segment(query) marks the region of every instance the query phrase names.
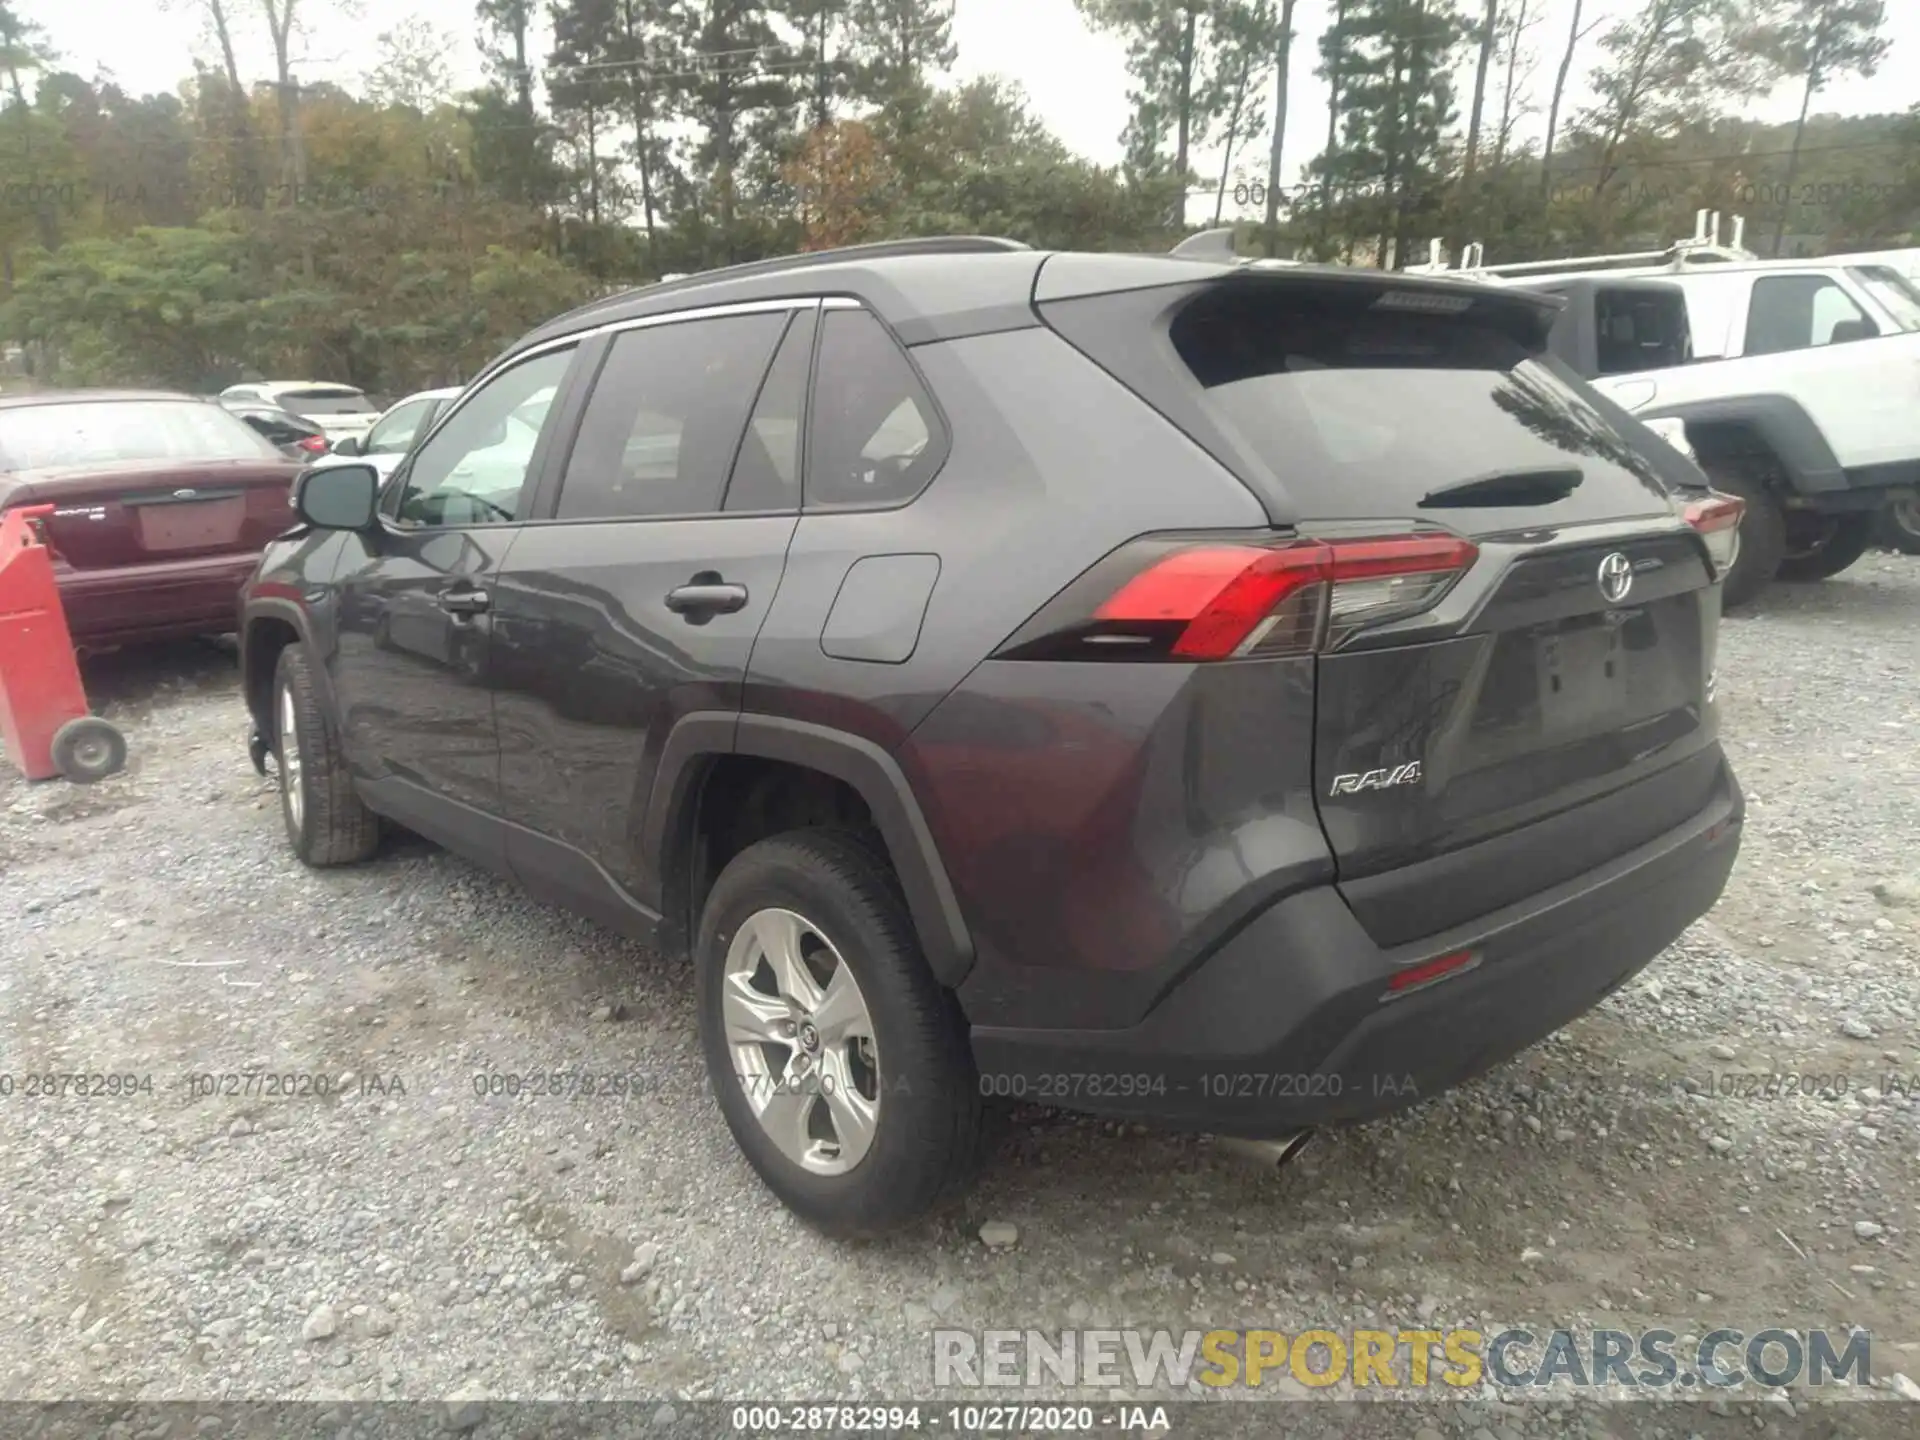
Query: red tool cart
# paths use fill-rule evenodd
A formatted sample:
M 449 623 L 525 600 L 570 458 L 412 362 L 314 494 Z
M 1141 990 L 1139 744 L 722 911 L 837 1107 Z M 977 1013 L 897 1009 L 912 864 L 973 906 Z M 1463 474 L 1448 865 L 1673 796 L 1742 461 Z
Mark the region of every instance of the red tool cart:
M 126 742 L 119 730 L 106 720 L 91 715 L 47 549 L 37 523 L 55 509 L 48 504 L 8 510 L 0 522 L 0 738 L 8 756 L 30 781 L 62 776 L 75 783 L 91 783 L 118 772 L 126 762 Z

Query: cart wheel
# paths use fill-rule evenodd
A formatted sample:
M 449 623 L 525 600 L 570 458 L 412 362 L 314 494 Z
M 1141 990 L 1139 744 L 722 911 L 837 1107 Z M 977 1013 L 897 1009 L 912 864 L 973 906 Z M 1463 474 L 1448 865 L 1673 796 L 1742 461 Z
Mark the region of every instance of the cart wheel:
M 114 725 L 96 716 L 84 716 L 69 721 L 56 732 L 50 747 L 52 762 L 68 781 L 78 784 L 90 784 L 119 772 L 125 765 L 127 754 L 126 739 Z

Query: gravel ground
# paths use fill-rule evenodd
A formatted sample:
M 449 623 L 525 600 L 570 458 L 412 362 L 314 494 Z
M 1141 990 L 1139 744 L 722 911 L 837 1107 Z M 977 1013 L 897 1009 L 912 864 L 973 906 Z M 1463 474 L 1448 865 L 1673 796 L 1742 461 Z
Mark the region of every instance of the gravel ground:
M 659 1427 L 710 1397 L 893 1399 L 931 1395 L 931 1328 L 1476 1326 L 1666 1328 L 1865 1327 L 1874 1340 L 1875 1400 L 1919 1394 L 1920 1280 L 1920 562 L 1877 554 L 1826 586 L 1779 589 L 1722 631 L 1723 727 L 1752 805 L 1742 859 L 1720 907 L 1603 1008 L 1479 1082 L 1391 1121 L 1323 1136 L 1275 1175 L 1206 1141 L 1023 1111 L 982 1186 L 962 1207 L 885 1244 L 835 1245 L 801 1228 L 757 1185 L 705 1092 L 685 963 L 656 959 L 418 841 L 397 841 L 370 865 L 320 875 L 287 851 L 271 784 L 249 769 L 231 655 L 202 645 L 107 657 L 88 676 L 98 706 L 130 734 L 130 772 L 87 790 L 0 775 L 0 1069 L 17 1078 L 0 1105 L 0 1400 L 431 1400 L 446 1425 L 487 1424 L 473 1398 L 638 1399 Z M 1287 1433 L 1513 1437 L 1739 1433 L 1916 1434 L 1916 1408 L 1887 1404 L 1818 1405 L 1748 1388 L 1711 1404 L 1627 1408 L 1571 1399 L 1289 1406 Z M 475 1075 L 553 1070 L 630 1077 L 624 1097 L 480 1096 Z M 331 1077 L 326 1095 L 192 1095 L 186 1076 L 251 1071 Z M 152 1077 L 133 1094 L 29 1099 L 25 1076 L 46 1070 Z M 1751 1075 L 1835 1077 L 1826 1094 L 1782 1093 Z M 1015 1226 L 1011 1247 L 982 1243 L 985 1222 Z M 1208 1424 L 1259 1407 L 1209 1405 Z

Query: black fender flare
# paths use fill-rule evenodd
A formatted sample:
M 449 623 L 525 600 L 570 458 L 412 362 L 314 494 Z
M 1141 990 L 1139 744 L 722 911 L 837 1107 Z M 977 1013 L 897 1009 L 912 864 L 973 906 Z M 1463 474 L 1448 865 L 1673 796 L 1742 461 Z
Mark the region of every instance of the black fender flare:
M 272 676 L 256 677 L 251 673 L 252 651 L 249 638 L 256 624 L 264 619 L 286 623 L 294 631 L 297 643 L 305 644 L 310 651 L 315 649 L 312 627 L 307 611 L 293 600 L 276 597 L 254 597 L 247 600 L 242 611 L 239 645 L 243 697 L 256 724 L 265 727 L 271 722 L 266 710 L 271 704 L 270 696 L 261 702 L 262 708 L 255 709 L 256 696 L 265 693 Z M 313 683 L 322 693 L 322 702 L 330 707 L 333 700 L 330 676 L 324 663 L 316 663 L 312 668 Z
M 643 821 L 642 847 L 655 875 L 672 874 L 669 851 L 689 834 L 698 800 L 703 761 L 726 753 L 755 756 L 818 770 L 848 784 L 865 803 L 887 847 L 928 964 L 942 984 L 952 989 L 963 980 L 974 962 L 974 945 L 945 867 L 923 813 L 900 766 L 885 749 L 864 737 L 799 720 L 720 712 L 693 712 L 678 719 L 664 744 Z
M 1848 489 L 1846 473 L 1816 422 L 1794 398 L 1776 393 L 1734 397 L 1652 405 L 1632 413 L 1639 420 L 1677 418 L 1688 424 L 1690 439 L 1696 426 L 1740 424 L 1750 428 L 1762 438 L 1779 461 L 1793 490 L 1803 493 L 1821 493 Z

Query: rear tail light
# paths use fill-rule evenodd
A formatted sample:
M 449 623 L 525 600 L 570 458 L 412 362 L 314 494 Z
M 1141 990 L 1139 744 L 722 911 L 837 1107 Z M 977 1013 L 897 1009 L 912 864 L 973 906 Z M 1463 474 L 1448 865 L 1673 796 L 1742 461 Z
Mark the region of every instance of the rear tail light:
M 327 440 L 321 436 L 315 435 L 301 438 L 296 443 L 297 447 L 309 453 L 316 454 L 328 454 L 329 446 Z
M 1362 629 L 1422 612 L 1434 605 L 1475 561 L 1477 547 L 1448 533 L 1425 533 L 1340 540 L 1235 541 L 1155 536 L 1131 543 L 1099 563 L 1053 600 L 1001 649 L 1000 658 L 1200 661 L 1297 655 L 1332 650 Z
M 1706 499 L 1689 502 L 1684 509 L 1684 518 L 1703 538 L 1717 573 L 1725 575 L 1738 553 L 1738 528 L 1744 514 L 1745 502 L 1739 498 L 1714 491 Z

